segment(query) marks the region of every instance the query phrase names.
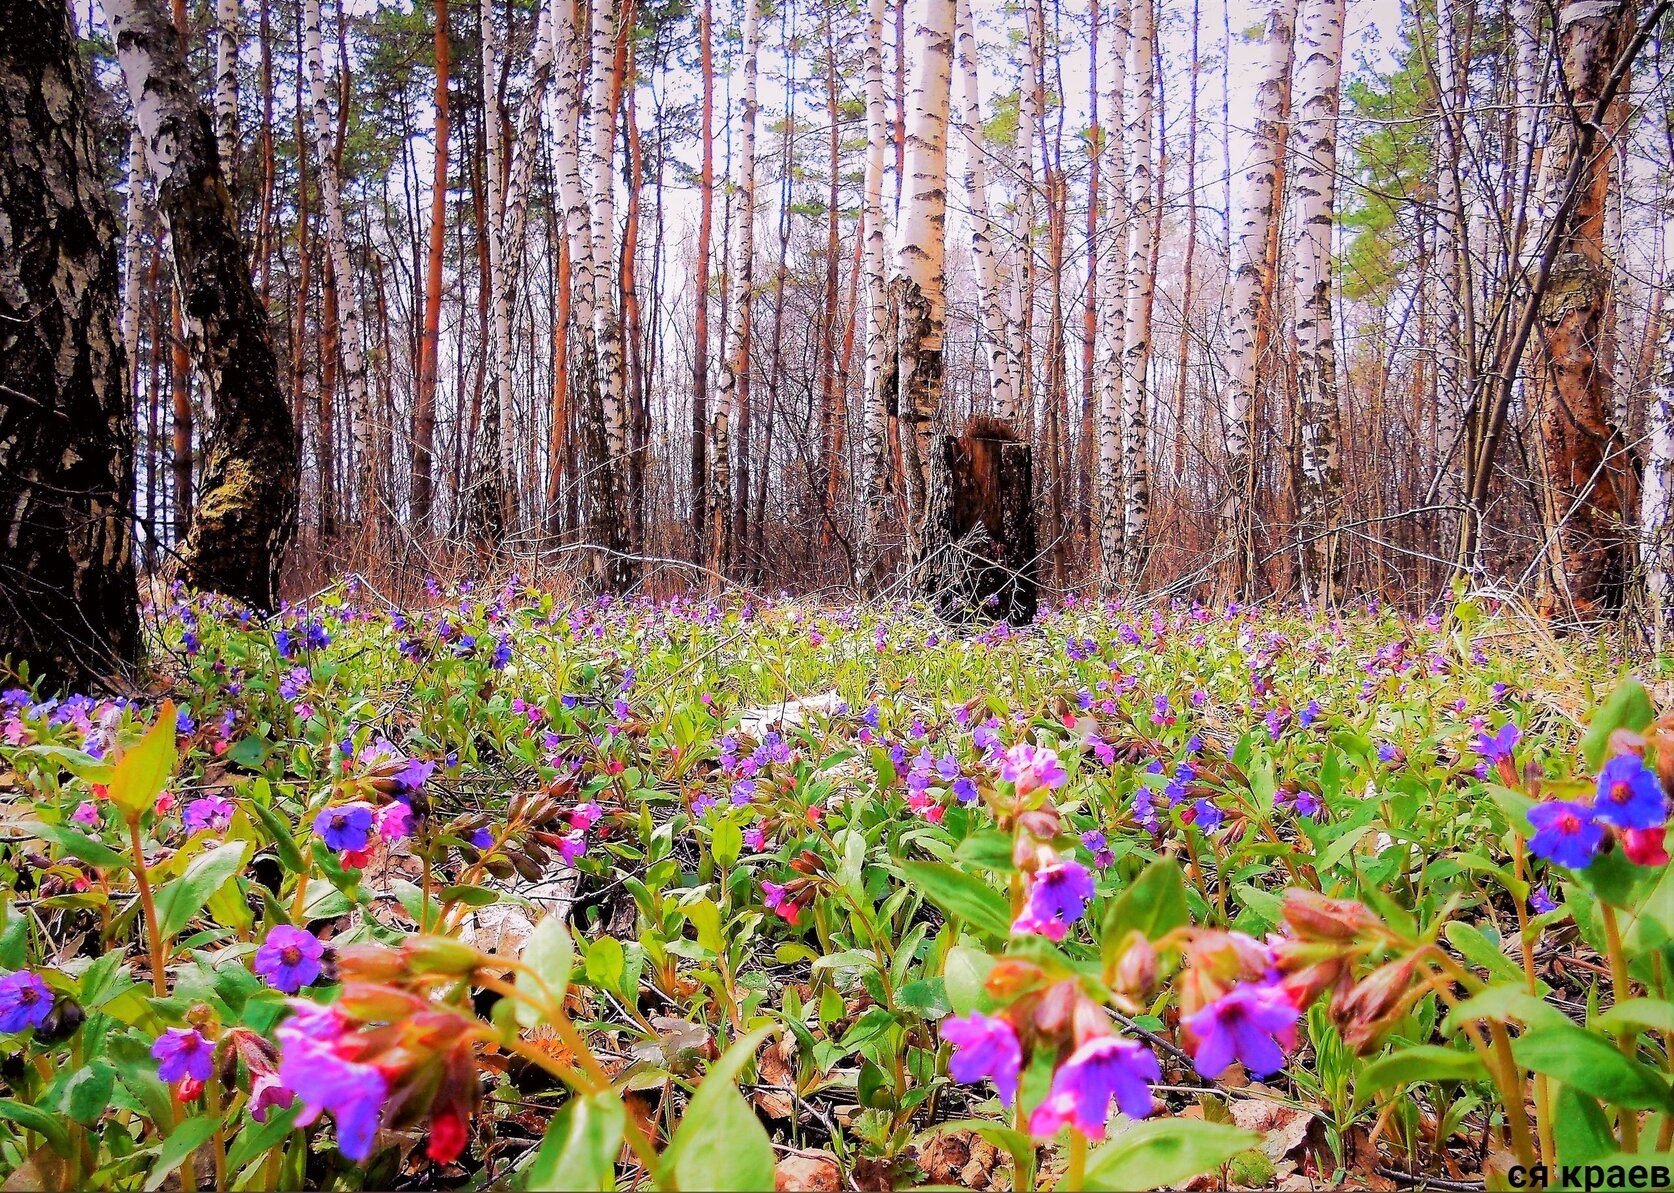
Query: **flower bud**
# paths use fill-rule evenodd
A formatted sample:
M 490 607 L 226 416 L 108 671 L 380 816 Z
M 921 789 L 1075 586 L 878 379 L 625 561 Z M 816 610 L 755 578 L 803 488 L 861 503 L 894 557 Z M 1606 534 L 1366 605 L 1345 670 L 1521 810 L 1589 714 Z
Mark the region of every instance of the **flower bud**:
M 1365 1055 L 1405 1013 L 1407 1007 L 1422 992 L 1422 987 L 1415 984 L 1416 958 L 1408 957 L 1381 966 L 1351 987 L 1331 1008 L 1332 1017 L 1342 1033 L 1345 1042 L 1359 1055 Z
M 1047 989 L 1035 1007 L 1032 1018 L 1035 1031 L 1042 1036 L 1061 1039 L 1069 1033 L 1079 993 L 1075 983 L 1069 979 L 1056 983 Z
M 1011 1001 L 1024 992 L 1037 986 L 1045 977 L 1040 967 L 1031 962 L 1014 958 L 1002 958 L 992 967 L 984 984 L 989 994 L 1001 1001 Z
M 408 962 L 410 972 L 423 975 L 464 976 L 476 970 L 485 960 L 477 950 L 461 941 L 451 937 L 435 935 L 420 935 L 407 938 L 401 946 L 401 952 Z
M 1061 820 L 1055 808 L 1049 805 L 1023 812 L 1017 819 L 1017 826 L 1021 833 L 1034 838 L 1041 842 L 1050 842 L 1061 832 Z
M 1148 995 L 1155 987 L 1158 969 L 1158 960 L 1155 948 L 1143 933 L 1133 929 L 1122 944 L 1116 969 L 1115 982 L 1117 989 L 1123 993 L 1142 998 Z
M 364 982 L 346 982 L 336 1006 L 349 1018 L 365 1022 L 397 1023 L 425 1009 L 427 1005 L 424 1000 L 391 987 Z
M 1352 941 L 1381 926 L 1381 921 L 1359 901 L 1333 899 L 1302 888 L 1291 888 L 1285 895 L 1282 915 L 1285 921 L 1298 937 L 1307 940 L 1325 940 Z
M 394 949 L 379 944 L 357 944 L 336 949 L 336 968 L 343 981 L 379 982 L 392 980 L 402 975 L 405 969 L 401 955 Z

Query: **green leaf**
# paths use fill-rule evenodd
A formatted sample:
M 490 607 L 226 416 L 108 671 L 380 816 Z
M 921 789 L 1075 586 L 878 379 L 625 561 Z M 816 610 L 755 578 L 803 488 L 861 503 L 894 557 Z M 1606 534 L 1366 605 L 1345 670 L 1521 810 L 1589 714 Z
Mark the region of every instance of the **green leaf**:
M 1441 1029 L 1444 1036 L 1452 1036 L 1464 1023 L 1482 1020 L 1499 1022 L 1516 1021 L 1533 1027 L 1562 1026 L 1570 1023 L 1562 1012 L 1529 993 L 1519 985 L 1502 984 L 1491 986 L 1455 1006 L 1444 1019 Z
M 662 1159 L 678 1188 L 695 1190 L 740 1191 L 772 1190 L 774 1186 L 774 1159 L 771 1142 L 758 1117 L 736 1088 L 735 1079 L 773 1028 L 761 1028 L 741 1038 L 712 1066 L 691 1097 L 688 1107 Z
M 1610 735 L 1617 729 L 1642 730 L 1655 719 L 1655 710 L 1648 692 L 1638 680 L 1628 677 L 1623 680 L 1594 715 L 1587 733 L 1582 738 L 1580 748 L 1591 769 L 1596 773 L 1604 763 Z
M 1608 1119 L 1598 1101 L 1567 1084 L 1559 1084 L 1556 1088 L 1552 1118 L 1553 1132 L 1559 1160 L 1564 1164 L 1589 1163 L 1616 1150 L 1618 1145 Z
M 213 895 L 236 874 L 242 870 L 249 843 L 244 841 L 234 841 L 216 847 L 194 858 L 181 875 L 161 888 L 156 902 L 161 934 L 166 939 L 177 935 L 205 906 Z
M 1615 1035 L 1642 1030 L 1652 1030 L 1674 1035 L 1674 1002 L 1648 998 L 1633 998 L 1617 1004 L 1599 1015 L 1594 1026 Z
M 549 914 L 537 924 L 524 946 L 522 962 L 535 976 L 521 970 L 516 974 L 515 989 L 528 993 L 537 1001 L 545 1001 L 548 996 L 553 1007 L 561 1005 L 574 964 L 574 944 L 566 925 L 560 917 Z M 516 1011 L 517 1023 L 526 1028 L 533 1028 L 543 1021 L 543 1015 L 533 1007 L 520 1001 Z M 541 993 L 539 982 L 545 984 L 546 994 Z
M 625 968 L 625 955 L 621 943 L 612 936 L 602 936 L 595 940 L 588 949 L 585 965 L 587 980 L 595 986 L 611 991 L 620 990 Z
M 996 959 L 985 951 L 957 944 L 949 950 L 943 969 L 946 996 L 954 1012 L 963 1015 L 991 1009 L 993 1000 L 985 988 L 986 979 L 996 963 Z
M 72 1150 L 65 1124 L 56 1116 L 41 1108 L 11 1099 L 0 1099 L 0 1120 L 7 1120 L 43 1136 L 55 1152 L 67 1158 Z
M 125 867 L 128 863 L 124 855 L 89 836 L 66 826 L 50 825 L 42 823 L 25 823 L 25 830 L 62 848 L 67 854 L 96 867 L 108 869 Z
M 1102 940 L 1107 951 L 1119 948 L 1131 931 L 1138 931 L 1149 940 L 1155 941 L 1190 922 L 1183 873 L 1179 863 L 1171 857 L 1161 857 L 1152 862 L 1110 907 L 1102 926 Z
M 1013 859 L 1014 842 L 1011 835 L 997 830 L 981 830 L 961 842 L 954 851 L 954 860 L 976 868 L 1006 873 L 1016 869 Z
M 721 917 L 719 908 L 713 900 L 700 899 L 681 907 L 681 912 L 696 929 L 698 945 L 718 955 L 725 946 L 721 933 Z
M 1193 1178 L 1214 1171 L 1241 1152 L 1260 1145 L 1259 1134 L 1228 1125 L 1200 1120 L 1177 1118 L 1133 1122 L 1092 1153 L 1088 1160 L 1085 1188 L 1092 1190 L 1135 1190 L 1182 1186 Z
M 1513 1055 L 1517 1062 L 1538 1073 L 1543 1073 L 1609 1104 L 1640 1109 L 1674 1109 L 1667 1082 L 1656 1071 L 1628 1057 L 1600 1036 L 1569 1024 L 1539 1027 L 1513 1041 Z
M 115 1080 L 115 1073 L 109 1064 L 101 1060 L 94 1060 L 85 1067 L 73 1072 L 63 1086 L 59 1103 L 65 1113 L 73 1120 L 86 1126 L 94 1126 L 110 1105 L 110 1099 Z
M 739 825 L 729 820 L 722 820 L 715 824 L 712 831 L 711 848 L 716 865 L 724 870 L 735 864 L 742 851 L 743 840 L 742 829 Z
M 1446 924 L 1445 933 L 1450 943 L 1472 964 L 1487 970 L 1491 978 L 1509 982 L 1524 980 L 1523 970 L 1511 961 L 1486 935 L 1470 924 L 1455 920 Z
M 947 914 L 990 936 L 1003 939 L 1010 935 L 1011 919 L 1006 898 L 980 879 L 945 863 L 903 861 L 899 864 L 904 877 Z
M 107 789 L 109 798 L 131 821 L 152 808 L 175 768 L 177 761 L 177 714 L 172 700 L 165 700 L 154 723 L 139 742 L 125 751 L 115 765 Z
M 280 862 L 293 873 L 304 874 L 308 868 L 295 842 L 291 826 L 266 802 L 253 795 L 246 803 L 261 822 L 272 841 Z M 265 786 L 265 781 L 258 781 L 258 786 Z
M 572 1098 L 559 1111 L 550 1124 L 528 1170 L 523 1188 L 532 1191 L 557 1190 L 608 1190 L 614 1187 L 614 1167 L 625 1131 L 626 1115 L 621 1099 L 608 1091 L 581 1098 Z
M 1398 1085 L 1417 1083 L 1440 1084 L 1489 1080 L 1489 1073 L 1475 1052 L 1434 1045 L 1418 1045 L 1399 1050 L 1368 1065 L 1355 1081 L 1356 1104 L 1368 1102 L 1373 1094 Z
M 172 1174 L 181 1167 L 188 1157 L 212 1137 L 219 1123 L 219 1117 L 199 1116 L 184 1121 L 172 1131 L 161 1147 L 158 1156 L 144 1185 L 146 1193 L 160 1189 Z

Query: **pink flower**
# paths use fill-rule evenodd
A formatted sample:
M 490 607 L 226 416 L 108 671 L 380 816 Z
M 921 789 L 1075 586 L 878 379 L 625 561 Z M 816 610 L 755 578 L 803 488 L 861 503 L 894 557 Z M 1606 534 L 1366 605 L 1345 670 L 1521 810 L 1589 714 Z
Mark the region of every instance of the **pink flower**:
M 1014 784 L 1019 795 L 1025 795 L 1043 786 L 1054 790 L 1067 782 L 1067 776 L 1054 750 L 1025 742 L 1014 745 L 1007 750 L 1002 760 L 1001 771 L 1002 778 Z
M 1632 829 L 1622 832 L 1620 836 L 1624 854 L 1630 862 L 1643 866 L 1654 866 L 1667 865 L 1670 861 L 1670 855 L 1666 847 L 1666 829 L 1663 825 L 1650 828 Z
M 585 832 L 589 830 L 603 815 L 601 807 L 595 802 L 588 802 L 578 805 L 571 813 L 569 819 L 572 828 Z
M 100 822 L 98 807 L 91 801 L 83 801 L 72 814 L 71 819 L 76 823 L 89 828 L 97 827 Z
M 380 808 L 375 815 L 374 823 L 378 835 L 390 843 L 410 837 L 413 831 L 413 810 L 407 803 L 398 800 Z

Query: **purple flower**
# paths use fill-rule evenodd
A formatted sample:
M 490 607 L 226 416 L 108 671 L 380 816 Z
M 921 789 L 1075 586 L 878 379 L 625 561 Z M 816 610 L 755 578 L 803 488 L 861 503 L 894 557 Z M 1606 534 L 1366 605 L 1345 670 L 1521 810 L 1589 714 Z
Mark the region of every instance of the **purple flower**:
M 1599 774 L 1593 811 L 1598 820 L 1621 829 L 1644 829 L 1658 827 L 1666 822 L 1668 815 L 1667 799 L 1656 774 L 1645 766 L 1641 758 L 1633 754 L 1622 754 L 1610 759 Z
M 309 1126 L 323 1113 L 332 1113 L 337 1125 L 338 1149 L 350 1160 L 362 1162 L 369 1158 L 390 1086 L 377 1067 L 344 1059 L 331 1048 L 343 1025 L 330 1010 L 304 1004 L 277 1031 L 281 1052 L 278 1074 L 280 1084 L 296 1092 L 304 1107 L 296 1120 L 296 1126 Z
M 85 801 L 78 805 L 71 815 L 71 820 L 85 827 L 92 828 L 97 827 L 100 823 L 100 813 L 97 805 L 90 801 Z
M 1534 888 L 1530 895 L 1529 902 L 1530 910 L 1537 914 L 1543 914 L 1557 909 L 1557 904 L 1552 898 L 1543 884 Z
M 1114 863 L 1115 857 L 1108 845 L 1106 834 L 1099 830 L 1088 830 L 1081 835 L 1081 843 L 1094 857 L 1096 864 L 1102 869 L 1107 868 Z
M 370 806 L 362 802 L 354 802 L 325 808 L 316 818 L 312 827 L 329 848 L 336 852 L 361 851 L 367 848 L 374 825 L 375 814 Z
M 400 791 L 408 793 L 416 793 L 435 771 L 437 764 L 433 761 L 408 758 L 401 770 L 395 773 L 392 778 Z
M 1193 823 L 1205 834 L 1210 833 L 1220 826 L 1224 818 L 1224 813 L 1208 798 L 1200 798 L 1193 804 Z
M 1055 751 L 1026 743 L 1020 743 L 1008 748 L 1001 765 L 1002 778 L 1015 784 L 1019 794 L 1026 794 L 1042 786 L 1052 789 L 1060 788 L 1068 779 Z
M 1103 1140 L 1113 1098 L 1119 1110 L 1133 1120 L 1149 1116 L 1154 1100 L 1148 1083 L 1160 1080 L 1160 1067 L 1154 1055 L 1139 1044 L 1114 1035 L 1096 1036 L 1078 1047 L 1056 1072 L 1048 1095 L 1030 1117 L 1030 1132 L 1038 1137 L 1049 1137 L 1068 1124 L 1093 1141 Z
M 1203 1077 L 1214 1080 L 1236 1059 L 1254 1076 L 1268 1076 L 1283 1067 L 1286 1050 L 1294 1043 L 1295 1026 L 1301 1014 L 1277 985 L 1246 983 L 1236 987 L 1185 1019 L 1184 1024 L 1196 1042 L 1193 1050 L 1195 1068 Z
M 1603 825 L 1598 823 L 1591 808 L 1577 802 L 1558 800 L 1535 805 L 1528 811 L 1528 819 L 1536 831 L 1528 844 L 1532 853 L 1550 862 L 1572 869 L 1585 869 L 1604 846 L 1607 833 Z
M 205 796 L 193 800 L 186 806 L 183 816 L 184 825 L 190 834 L 208 830 L 223 832 L 229 827 L 235 807 L 231 801 L 217 796 Z
M 294 993 L 317 980 L 322 972 L 321 960 L 325 947 L 311 932 L 288 925 L 279 925 L 272 930 L 256 953 L 253 965 L 255 972 L 274 988 L 286 993 Z
M 213 1071 L 214 1045 L 196 1030 L 172 1028 L 156 1040 L 151 1050 L 152 1057 L 158 1061 L 158 1076 L 160 1080 L 171 1083 L 187 1078 L 202 1082 L 208 1081 Z
M 1508 722 L 1494 734 L 1482 733 L 1478 735 L 1477 750 L 1486 762 L 1496 763 L 1502 759 L 1511 759 L 1513 748 L 1521 741 L 1521 731 L 1514 722 Z
M 1081 917 L 1094 894 L 1095 886 L 1090 872 L 1078 862 L 1065 859 L 1037 871 L 1030 885 L 1028 900 L 1022 913 L 1012 925 L 1012 933 L 1036 933 L 1061 942 L 1069 927 Z
M 1003 1104 L 1011 1106 L 1017 1093 L 1021 1060 L 1021 1048 L 1014 1029 L 1007 1021 L 973 1012 L 966 1019 L 950 1018 L 941 1023 L 941 1036 L 953 1045 L 954 1051 L 949 1063 L 949 1072 L 956 1081 L 970 1083 L 991 1078 Z
M 9 1034 L 40 1026 L 52 1010 L 56 998 L 42 978 L 27 969 L 0 976 L 0 1033 Z
M 397 800 L 377 810 L 375 817 L 375 826 L 379 835 L 384 841 L 392 843 L 406 838 L 412 835 L 414 814 L 410 804 Z

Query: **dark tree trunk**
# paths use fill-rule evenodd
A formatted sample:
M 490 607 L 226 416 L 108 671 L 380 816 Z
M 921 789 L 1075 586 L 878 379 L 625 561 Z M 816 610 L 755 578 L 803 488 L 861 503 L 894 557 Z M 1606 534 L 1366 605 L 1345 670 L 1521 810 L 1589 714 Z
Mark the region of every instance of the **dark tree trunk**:
M 118 310 L 118 236 L 95 160 L 85 74 L 64 0 L 0 0 L 0 226 L 0 673 L 8 658 L 50 685 L 84 686 L 136 661 L 139 636 L 130 508 L 134 486 L 133 427 L 127 400 Z
M 991 418 L 972 418 L 962 436 L 935 435 L 930 452 L 926 513 L 914 576 L 916 592 L 945 619 L 962 622 L 984 617 L 1022 625 L 1032 620 L 1036 610 L 1036 542 L 1030 445 L 1019 442 L 1008 424 Z
M 157 188 L 159 208 L 167 224 L 188 343 L 207 390 L 210 412 L 208 446 L 198 484 L 198 502 L 190 535 L 182 552 L 182 577 L 190 584 L 227 595 L 262 610 L 277 605 L 280 562 L 297 526 L 296 434 L 291 412 L 281 386 L 265 310 L 253 286 L 219 159 L 210 115 L 197 96 L 170 19 L 157 0 L 112 0 L 104 5 Z

